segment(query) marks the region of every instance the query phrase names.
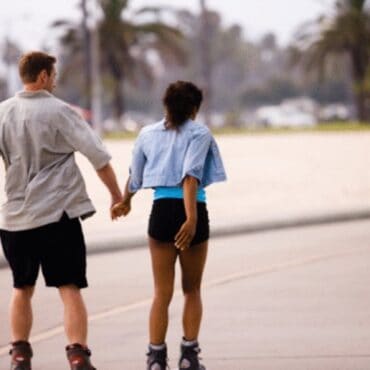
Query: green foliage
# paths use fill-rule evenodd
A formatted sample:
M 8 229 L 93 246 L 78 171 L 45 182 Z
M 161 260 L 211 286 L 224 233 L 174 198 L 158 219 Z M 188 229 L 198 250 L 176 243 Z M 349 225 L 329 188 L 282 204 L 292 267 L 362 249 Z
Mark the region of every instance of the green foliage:
M 325 71 L 328 62 L 333 55 L 338 57 L 345 55 L 350 59 L 353 84 L 353 91 L 356 98 L 358 115 L 359 119 L 364 121 L 370 119 L 370 111 L 368 105 L 368 93 L 365 88 L 365 84 L 370 65 L 370 15 L 365 6 L 365 1 L 357 0 L 342 0 L 337 2 L 335 16 L 327 16 L 320 17 L 318 21 L 306 28 L 306 31 L 297 36 L 297 46 L 294 53 L 294 61 L 302 60 L 307 70 L 318 69 L 321 75 L 325 75 Z
M 252 106 L 257 106 L 263 104 L 279 104 L 282 100 L 296 96 L 302 93 L 292 80 L 285 79 L 273 79 L 268 81 L 265 86 L 248 89 L 243 96 L 243 101 L 245 105 Z
M 359 122 L 354 121 L 352 122 L 339 122 L 321 123 L 316 126 L 307 128 L 259 128 L 247 127 L 244 125 L 238 125 L 232 124 L 226 127 L 212 129 L 213 134 L 218 135 L 254 135 L 291 134 L 314 133 L 322 133 L 351 132 L 370 132 L 370 126 Z M 112 140 L 131 140 L 137 137 L 137 133 L 127 132 L 112 132 L 105 135 L 105 139 Z
M 153 80 L 152 66 L 148 57 L 148 52 L 154 53 L 161 59 L 170 59 L 174 62 L 182 63 L 187 59 L 181 46 L 182 34 L 178 29 L 165 23 L 158 16 L 163 11 L 168 11 L 168 9 L 156 7 L 144 8 L 134 12 L 129 12 L 127 0 L 100 0 L 99 4 L 102 10 L 103 16 L 96 29 L 98 34 L 100 50 L 100 65 L 105 86 L 109 88 L 110 105 L 113 109 L 113 114 L 117 119 L 122 116 L 125 110 L 125 91 L 124 86 L 128 84 L 135 85 L 144 85 L 148 87 Z M 80 25 L 61 20 L 54 23 L 54 27 L 64 27 L 65 31 L 60 41 L 63 46 L 63 66 L 62 81 L 69 83 L 80 89 L 81 83 L 77 86 L 73 83 L 80 78 L 78 71 L 83 65 L 83 43 Z M 141 19 L 141 15 L 151 13 L 153 17 L 148 21 Z
M 305 29 L 297 45 L 297 59 L 304 60 L 306 66 L 311 62 L 311 70 L 325 69 L 325 78 L 318 79 L 301 67 L 292 69 L 288 62 L 288 48 L 280 45 L 274 34 L 266 34 L 259 40 L 253 42 L 246 37 L 242 28 L 236 24 L 225 26 L 219 13 L 208 9 L 210 62 L 205 66 L 201 61 L 203 43 L 200 39 L 202 24 L 199 14 L 184 10 L 174 12 L 169 8 L 150 6 L 133 11 L 129 7 L 133 2 L 118 0 L 100 0 L 103 17 L 97 26 L 100 42 L 100 57 L 103 86 L 103 104 L 106 115 L 120 117 L 125 110 L 136 110 L 157 117 L 162 113 L 161 96 L 168 83 L 178 79 L 192 80 L 202 86 L 204 82 L 204 71 L 206 67 L 211 76 L 211 109 L 219 117 L 228 112 L 242 112 L 247 108 L 265 104 L 278 104 L 284 99 L 302 95 L 309 96 L 322 103 L 341 102 L 348 104 L 352 101 L 348 63 L 348 59 L 337 55 L 347 53 L 334 32 L 328 32 L 326 38 L 328 45 L 335 45 L 336 52 L 329 52 L 324 42 L 319 43 L 321 33 L 315 32 L 329 30 L 333 26 L 335 17 L 321 17 L 313 31 Z M 63 65 L 61 80 L 64 96 L 78 104 L 80 97 L 85 95 L 82 71 L 84 67 L 83 45 L 80 25 L 62 21 L 55 25 L 63 28 L 61 61 Z M 351 5 L 349 1 L 340 1 L 335 14 L 343 16 Z M 346 43 L 357 38 L 344 32 L 347 36 Z M 171 25 L 163 21 L 171 14 Z M 368 78 L 366 86 L 370 85 L 370 73 Z M 319 46 L 315 53 L 314 43 Z M 228 121 L 234 123 L 232 117 Z M 179 28 L 172 26 L 178 24 Z
M 242 135 L 271 134 L 285 134 L 318 133 L 346 132 L 370 132 L 370 126 L 362 123 L 353 121 L 354 122 L 338 122 L 320 123 L 316 126 L 312 127 L 300 128 L 286 128 L 288 127 L 280 128 L 250 127 L 246 128 L 246 126 L 231 126 L 215 129 L 213 131 L 214 134 L 221 135 Z

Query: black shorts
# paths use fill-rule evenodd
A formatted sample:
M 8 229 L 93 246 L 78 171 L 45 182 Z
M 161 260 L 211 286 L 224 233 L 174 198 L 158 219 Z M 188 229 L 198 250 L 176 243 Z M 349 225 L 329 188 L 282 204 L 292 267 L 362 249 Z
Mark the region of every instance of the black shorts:
M 156 240 L 164 242 L 174 242 L 175 236 L 186 219 L 184 201 L 181 199 L 164 198 L 166 199 L 159 199 L 154 201 L 150 215 L 148 231 L 149 236 Z M 202 202 L 197 202 L 197 222 L 196 233 L 190 245 L 195 245 L 201 243 L 209 239 L 209 218 L 206 203 Z
M 14 287 L 19 288 L 27 286 L 34 286 L 36 282 L 40 266 L 47 286 L 58 287 L 65 285 L 73 284 L 79 288 L 83 288 L 87 287 L 86 273 L 86 249 L 84 239 L 80 222 L 78 218 L 69 219 L 65 213 L 60 221 L 36 228 L 22 231 L 12 231 L 0 230 L 0 237 L 4 253 L 12 271 Z

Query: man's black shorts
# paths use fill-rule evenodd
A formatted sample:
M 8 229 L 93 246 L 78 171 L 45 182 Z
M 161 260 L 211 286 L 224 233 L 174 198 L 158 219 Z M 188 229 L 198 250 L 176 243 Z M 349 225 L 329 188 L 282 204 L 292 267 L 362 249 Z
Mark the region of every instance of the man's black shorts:
M 14 287 L 19 288 L 26 286 L 34 286 L 36 282 L 40 266 L 47 286 L 58 287 L 71 284 L 81 288 L 87 287 L 86 272 L 86 249 L 84 239 L 80 222 L 78 218 L 70 219 L 65 213 L 59 222 L 48 224 L 44 226 L 33 229 L 21 231 L 12 231 L 0 230 L 0 236 L 3 249 L 6 258 L 12 270 Z
M 186 219 L 186 215 L 185 211 L 184 202 L 182 199 L 165 198 L 163 199 L 154 200 L 149 220 L 148 231 L 149 236 L 159 241 L 166 242 L 174 242 L 175 236 Z M 207 241 L 210 234 L 208 213 L 206 203 L 202 202 L 197 202 L 197 222 L 195 235 L 190 245 L 192 246 Z

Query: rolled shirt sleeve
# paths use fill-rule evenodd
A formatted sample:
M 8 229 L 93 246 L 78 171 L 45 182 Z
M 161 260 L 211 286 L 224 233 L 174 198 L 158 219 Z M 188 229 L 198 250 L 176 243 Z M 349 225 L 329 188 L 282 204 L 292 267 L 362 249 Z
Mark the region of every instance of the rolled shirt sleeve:
M 143 150 L 142 143 L 143 135 L 139 133 L 139 135 L 135 142 L 132 156 L 132 160 L 131 165 L 129 170 L 130 172 L 130 178 L 128 186 L 129 192 L 133 193 L 137 192 L 142 186 L 143 182 L 143 175 L 146 159 L 145 154 Z
M 111 155 L 107 151 L 100 138 L 96 133 L 89 125 L 89 124 L 82 119 L 77 112 L 67 105 L 65 105 L 63 110 L 61 110 L 61 118 L 58 126 L 58 130 L 65 140 L 70 146 L 73 151 L 77 151 L 86 156 L 96 170 L 100 169 L 107 165 L 111 159 Z
M 212 137 L 210 132 L 207 127 L 202 127 L 202 129 L 194 133 L 192 138 L 187 149 L 184 161 L 182 177 L 182 181 L 186 176 L 190 176 L 194 177 L 201 183 L 203 177 L 203 173 L 206 160 L 210 148 Z

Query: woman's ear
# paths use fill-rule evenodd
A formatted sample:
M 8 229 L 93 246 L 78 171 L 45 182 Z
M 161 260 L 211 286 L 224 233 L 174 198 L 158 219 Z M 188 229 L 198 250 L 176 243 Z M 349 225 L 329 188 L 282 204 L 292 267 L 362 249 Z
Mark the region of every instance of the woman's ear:
M 191 118 L 192 119 L 194 120 L 196 117 L 198 113 L 199 109 L 200 108 L 194 108 L 192 113 Z

